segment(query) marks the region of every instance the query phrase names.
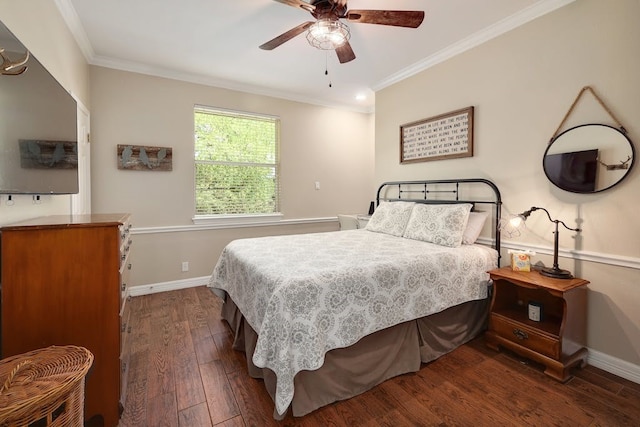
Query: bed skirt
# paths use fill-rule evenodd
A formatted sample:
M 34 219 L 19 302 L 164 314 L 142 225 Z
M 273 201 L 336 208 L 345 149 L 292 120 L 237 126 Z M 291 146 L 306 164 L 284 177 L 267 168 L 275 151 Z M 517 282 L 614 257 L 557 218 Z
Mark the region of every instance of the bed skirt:
M 395 376 L 418 371 L 423 363 L 432 361 L 474 338 L 487 328 L 489 300 L 485 299 L 464 303 L 423 318 L 402 323 L 366 336 L 350 347 L 331 350 L 326 354 L 323 366 L 315 371 L 300 371 L 294 379 L 295 393 L 289 409 L 296 418 L 328 404 L 358 395 Z M 256 367 L 251 360 L 257 340 L 257 334 L 246 321 L 232 300 L 227 296 L 222 308 L 222 316 L 228 323 L 234 335 L 233 348 L 246 354 L 248 372 L 251 377 L 263 379 L 268 393 L 274 398 L 276 386 L 276 377 L 270 369 Z M 274 408 L 274 418 L 281 419 L 287 414 L 279 415 Z

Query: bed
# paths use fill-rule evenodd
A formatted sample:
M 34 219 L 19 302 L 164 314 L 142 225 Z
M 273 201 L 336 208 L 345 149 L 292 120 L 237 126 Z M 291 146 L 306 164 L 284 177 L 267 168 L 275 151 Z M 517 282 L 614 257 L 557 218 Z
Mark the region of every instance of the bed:
M 235 240 L 225 247 L 213 271 L 209 285 L 214 293 L 223 299 L 222 315 L 234 334 L 234 349 L 245 352 L 249 374 L 255 378 L 262 378 L 274 402 L 274 418 L 282 420 L 290 410 L 293 416 L 302 416 L 322 406 L 360 394 L 392 377 L 419 370 L 422 363 L 430 362 L 474 338 L 486 328 L 490 284 L 487 271 L 499 265 L 500 251 L 499 227 L 501 200 L 498 188 L 485 178 L 396 182 L 381 184 L 376 196 L 376 209 L 365 229 Z

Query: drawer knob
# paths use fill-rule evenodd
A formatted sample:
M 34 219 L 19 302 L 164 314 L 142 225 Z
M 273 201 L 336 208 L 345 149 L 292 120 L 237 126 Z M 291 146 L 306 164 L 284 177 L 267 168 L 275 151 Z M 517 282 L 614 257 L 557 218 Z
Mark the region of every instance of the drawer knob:
M 528 339 L 528 334 L 525 332 L 517 328 L 513 330 L 513 334 L 520 340 L 524 340 Z

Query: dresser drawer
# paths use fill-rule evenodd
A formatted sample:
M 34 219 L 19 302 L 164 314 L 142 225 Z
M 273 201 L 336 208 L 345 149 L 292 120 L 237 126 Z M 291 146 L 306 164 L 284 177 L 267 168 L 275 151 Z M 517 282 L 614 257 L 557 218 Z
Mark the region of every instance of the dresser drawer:
M 119 238 L 120 260 L 120 271 L 122 272 L 127 266 L 129 262 L 129 256 L 132 244 L 131 229 L 131 224 L 128 219 L 119 228 Z
M 121 271 L 120 276 L 119 287 L 121 299 L 120 298 L 121 307 L 121 311 L 124 304 L 124 300 L 129 294 L 129 290 L 131 270 L 132 266 L 128 261 Z
M 560 342 L 558 338 L 546 335 L 539 330 L 530 327 L 525 324 L 511 320 L 498 314 L 491 313 L 489 329 L 493 331 L 499 336 L 536 352 L 557 360 L 560 360 Z
M 120 401 L 121 407 L 125 405 L 127 385 L 129 365 L 132 328 L 131 317 L 130 297 L 127 295 L 124 299 L 120 315 L 120 354 L 119 358 L 120 362 Z

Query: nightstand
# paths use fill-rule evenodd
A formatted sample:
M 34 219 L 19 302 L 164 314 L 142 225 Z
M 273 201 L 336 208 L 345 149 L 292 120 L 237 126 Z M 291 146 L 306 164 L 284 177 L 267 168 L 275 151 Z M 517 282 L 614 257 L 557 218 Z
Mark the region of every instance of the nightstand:
M 337 214 L 340 226 L 340 230 L 359 229 L 365 228 L 371 216 L 367 215 L 357 214 Z
M 371 215 L 357 215 L 358 224 L 358 228 L 360 229 L 364 229 L 371 218 Z
M 487 346 L 496 350 L 501 346 L 532 360 L 542 364 L 546 367 L 545 374 L 565 383 L 571 377 L 569 369 L 576 366 L 584 367 L 586 363 L 587 350 L 584 346 L 586 339 L 586 321 L 587 285 L 589 281 L 580 278 L 566 279 L 557 279 L 543 276 L 537 271 L 526 272 L 514 271 L 509 266 L 489 271 L 490 276 L 493 281 L 493 294 L 490 312 L 489 328 L 485 335 Z M 528 312 L 531 304 L 534 313 Z

